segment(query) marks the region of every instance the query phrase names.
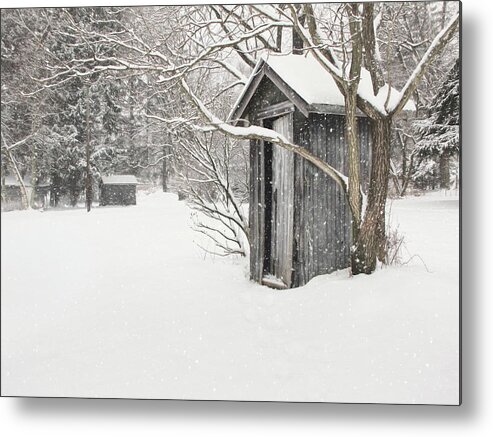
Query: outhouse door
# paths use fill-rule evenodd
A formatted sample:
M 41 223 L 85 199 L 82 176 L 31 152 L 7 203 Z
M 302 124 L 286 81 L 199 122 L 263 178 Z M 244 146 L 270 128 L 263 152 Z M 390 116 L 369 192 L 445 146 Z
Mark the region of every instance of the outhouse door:
M 274 277 L 282 281 L 288 289 L 291 285 L 293 258 L 293 237 L 294 183 L 294 153 L 276 145 L 272 145 L 272 186 L 270 255 L 271 273 Z M 273 120 L 272 129 L 284 136 L 292 142 L 292 112 Z

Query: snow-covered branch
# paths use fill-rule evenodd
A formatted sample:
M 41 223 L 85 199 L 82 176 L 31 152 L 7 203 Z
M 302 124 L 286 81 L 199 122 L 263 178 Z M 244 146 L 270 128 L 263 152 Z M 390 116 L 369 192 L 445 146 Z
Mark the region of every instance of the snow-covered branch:
M 429 66 L 443 50 L 448 43 L 454 36 L 459 27 L 459 14 L 456 14 L 435 38 L 421 60 L 416 67 L 403 88 L 398 99 L 394 105 L 389 108 L 389 114 L 398 114 L 404 107 L 412 95 L 421 79 Z
M 14 173 L 21 190 L 22 203 L 24 208 L 29 208 L 30 206 L 29 198 L 23 178 L 19 170 L 19 167 L 15 158 L 12 152 L 13 148 L 21 144 L 25 143 L 32 135 L 31 135 L 20 141 L 14 144 L 9 146 L 6 141 L 5 136 L 3 132 L 1 132 L 2 148 L 5 152 L 8 160 Z
M 347 177 L 336 169 L 304 148 L 289 141 L 282 135 L 270 129 L 257 126 L 244 127 L 234 126 L 216 117 L 193 92 L 188 85 L 184 78 L 180 82 L 183 89 L 194 105 L 206 120 L 208 125 L 201 130 L 206 131 L 211 131 L 216 130 L 235 138 L 266 141 L 284 148 L 291 151 L 307 160 L 332 178 L 346 193 L 347 189 Z

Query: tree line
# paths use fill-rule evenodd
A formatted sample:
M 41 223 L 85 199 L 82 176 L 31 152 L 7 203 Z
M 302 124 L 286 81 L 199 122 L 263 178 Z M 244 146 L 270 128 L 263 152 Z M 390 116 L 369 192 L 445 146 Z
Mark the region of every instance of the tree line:
M 198 222 L 198 229 L 210 236 L 224 253 L 248 253 L 248 225 L 244 208 L 248 173 L 245 164 L 245 140 L 260 139 L 292 151 L 313 164 L 339 184 L 347 196 L 353 219 L 352 273 L 372 273 L 378 260 L 385 260 L 385 207 L 390 185 L 401 196 L 413 182 L 427 188 L 438 163 L 444 187 L 448 185 L 446 173 L 450 174 L 450 160 L 459 147 L 436 149 L 426 137 L 444 135 L 438 124 L 456 126 L 450 116 L 457 108 L 450 105 L 442 111 L 444 98 L 437 96 L 458 56 L 458 3 L 443 2 L 424 3 L 378 3 L 230 5 L 19 10 L 2 11 L 2 156 L 2 171 L 31 172 L 37 180 L 49 178 L 54 200 L 67 193 L 74 204 L 83 190 L 89 171 L 95 177 L 106 172 L 152 173 L 172 155 L 171 166 L 190 202 L 213 221 Z M 267 128 L 236 126 L 226 118 L 242 86 L 259 58 L 269 52 L 290 52 L 293 39 L 299 39 L 336 83 L 344 97 L 349 166 L 347 175 Z M 371 176 L 368 191 L 363 190 L 358 166 L 359 148 L 356 113 L 361 110 L 372 122 Z M 410 99 L 416 103 L 414 118 L 425 120 L 419 124 L 399 116 Z M 358 86 L 365 71 L 372 77 L 372 93 Z M 401 91 L 391 100 L 391 87 Z M 445 112 L 448 120 L 435 116 L 437 112 Z

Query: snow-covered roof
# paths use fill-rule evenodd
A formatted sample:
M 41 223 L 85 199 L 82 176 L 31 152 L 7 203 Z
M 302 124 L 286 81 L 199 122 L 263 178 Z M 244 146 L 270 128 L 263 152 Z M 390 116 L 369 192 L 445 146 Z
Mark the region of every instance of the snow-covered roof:
M 344 104 L 344 97 L 330 74 L 315 58 L 312 54 L 308 53 L 303 55 L 289 54 L 271 54 L 263 57 L 259 60 L 242 92 L 238 98 L 230 114 L 230 119 L 241 117 L 242 114 L 238 114 L 240 107 L 245 108 L 248 102 L 243 102 L 248 95 L 252 95 L 250 89 L 259 85 L 258 76 L 263 74 L 265 64 L 306 103 L 306 112 L 343 112 Z M 387 98 L 389 88 L 387 84 L 379 90 L 378 94 L 374 96 L 371 76 L 368 70 L 362 68 L 359 89 L 360 95 L 367 96 L 375 104 L 383 109 Z M 395 103 L 400 96 L 400 92 L 392 87 L 388 103 L 390 107 Z M 410 99 L 403 109 L 409 111 L 415 110 L 415 104 Z
M 344 98 L 333 79 L 329 74 L 312 55 L 308 54 L 306 56 L 290 54 L 290 55 L 279 56 L 271 55 L 265 58 L 265 62 L 304 100 L 309 104 L 328 104 L 340 106 L 344 106 Z
M 10 175 L 5 177 L 5 181 L 4 185 L 7 186 L 20 186 L 20 184 L 18 180 L 15 176 Z M 29 182 L 24 179 L 24 184 L 26 187 L 30 187 L 31 186 L 30 182 Z
M 102 183 L 105 184 L 115 185 L 119 185 L 138 184 L 138 182 L 135 176 L 133 175 L 113 175 L 111 176 L 103 176 L 102 179 Z

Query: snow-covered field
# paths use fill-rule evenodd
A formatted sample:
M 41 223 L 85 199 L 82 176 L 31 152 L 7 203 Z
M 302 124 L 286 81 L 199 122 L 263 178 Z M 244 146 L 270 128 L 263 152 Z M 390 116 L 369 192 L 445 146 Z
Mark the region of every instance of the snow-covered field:
M 457 404 L 459 396 L 459 220 L 458 197 L 436 195 L 393 201 L 392 218 L 406 238 L 404 260 L 417 253 L 422 259 L 415 257 L 406 265 L 378 270 L 374 275 L 349 278 L 346 271 L 313 279 L 307 286 L 287 291 L 276 291 L 248 282 L 247 261 L 207 257 L 194 241 L 200 237 L 189 228 L 190 210 L 172 194 L 156 193 L 138 198 L 138 206 L 95 208 L 89 215 L 83 210 L 49 211 L 27 211 L 2 213 L 1 243 L 2 339 L 2 395 L 306 401 Z

